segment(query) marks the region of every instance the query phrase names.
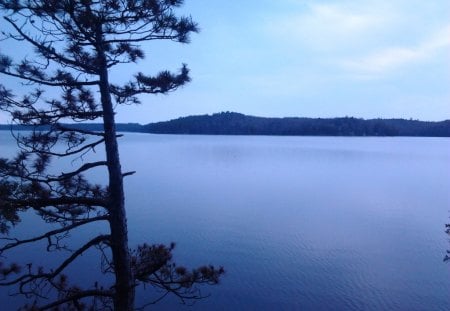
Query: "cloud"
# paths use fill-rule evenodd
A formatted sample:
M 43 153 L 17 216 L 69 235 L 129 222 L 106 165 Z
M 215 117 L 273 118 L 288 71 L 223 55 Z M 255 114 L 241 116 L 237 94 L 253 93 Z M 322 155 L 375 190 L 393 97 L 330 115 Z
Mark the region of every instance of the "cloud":
M 383 48 L 375 52 L 365 56 L 349 60 L 345 60 L 340 63 L 344 70 L 359 76 L 374 77 L 391 72 L 401 67 L 417 63 L 435 58 L 440 51 L 450 48 L 450 23 L 440 29 L 417 45 L 407 47 L 395 46 Z
M 360 44 L 360 39 L 364 39 L 370 33 L 385 29 L 389 27 L 390 21 L 395 20 L 394 12 L 387 9 L 381 6 L 368 8 L 362 5 L 358 6 L 341 4 L 309 4 L 302 10 L 277 16 L 267 21 L 266 26 L 267 33 L 277 40 L 283 39 L 284 43 L 289 42 L 293 45 L 298 43 L 303 47 L 326 50 L 343 48 L 347 48 L 354 42 L 353 46 Z

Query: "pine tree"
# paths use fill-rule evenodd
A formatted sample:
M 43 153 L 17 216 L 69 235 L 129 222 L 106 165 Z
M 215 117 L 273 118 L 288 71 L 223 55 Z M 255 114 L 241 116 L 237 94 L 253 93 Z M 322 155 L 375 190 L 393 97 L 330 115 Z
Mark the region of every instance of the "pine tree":
M 224 270 L 207 265 L 190 271 L 171 262 L 173 245 L 140 245 L 133 252 L 129 249 L 123 183 L 124 177 L 134 172 L 122 172 L 115 125 L 115 105 L 139 103 L 139 94 L 169 93 L 190 81 L 188 70 L 184 63 L 178 73 L 163 71 L 153 76 L 139 72 L 126 84 L 120 85 L 110 82 L 110 72 L 113 67 L 136 62 L 145 58 L 141 43 L 156 40 L 168 40 L 188 44 L 190 34 L 199 30 L 190 17 L 176 15 L 176 9 L 184 3 L 180 0 L 0 0 L 0 10 L 11 32 L 3 32 L 2 46 L 8 40 L 18 41 L 33 48 L 33 59 L 17 60 L 0 53 L 0 73 L 20 80 L 33 89 L 23 97 L 15 96 L 12 91 L 0 84 L 0 109 L 11 113 L 12 123 L 28 126 L 31 134 L 15 136 L 21 152 L 13 159 L 0 159 L 0 229 L 6 243 L 0 247 L 0 255 L 5 256 L 7 251 L 44 240 L 48 241 L 47 250 L 64 249 L 62 238 L 72 231 L 96 222 L 108 222 L 109 232 L 93 237 L 78 249 L 74 250 L 59 266 L 48 268 L 21 267 L 14 263 L 0 262 L 0 284 L 7 286 L 16 285 L 20 293 L 35 298 L 28 308 L 43 310 L 60 307 L 80 310 L 84 307 L 112 307 L 116 310 L 134 310 L 135 287 L 145 283 L 164 290 L 163 296 L 171 292 L 183 300 L 200 298 L 197 285 L 201 283 L 216 284 Z M 64 272 L 82 253 L 93 248 L 100 249 L 102 256 L 102 273 L 113 272 L 115 279 L 111 286 L 94 284 L 86 288 L 70 285 Z M 19 222 L 21 213 L 33 209 L 45 221 L 59 227 L 29 239 L 14 239 L 9 237 L 10 229 Z M 58 160 L 81 156 L 102 145 L 105 149 L 106 160 L 85 163 L 73 171 L 56 174 L 48 172 L 51 165 Z M 107 168 L 108 180 L 107 186 L 91 184 L 82 174 L 99 167 Z M 103 128 L 101 132 L 76 129 L 70 126 L 71 122 L 92 121 L 102 119 Z M 44 295 L 54 299 L 52 303 L 41 305 Z M 54 90 L 58 90 L 58 97 L 52 97 Z

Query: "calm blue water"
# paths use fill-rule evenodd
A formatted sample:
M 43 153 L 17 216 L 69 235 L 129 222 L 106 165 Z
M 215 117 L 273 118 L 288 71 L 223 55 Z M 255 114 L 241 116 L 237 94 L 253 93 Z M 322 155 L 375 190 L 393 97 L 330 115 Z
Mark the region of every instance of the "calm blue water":
M 128 218 L 131 245 L 176 241 L 175 261 L 192 267 L 208 263 L 225 266 L 227 273 L 220 286 L 203 288 L 203 292 L 212 296 L 195 304 L 194 310 L 450 310 L 450 263 L 443 263 L 446 249 L 450 249 L 449 239 L 444 232 L 444 224 L 450 220 L 450 138 L 364 138 L 306 137 L 193 136 L 134 134 L 127 133 L 121 142 L 121 154 L 124 170 L 137 170 L 136 174 L 126 178 Z M 97 256 L 87 254 L 77 273 L 82 282 L 97 271 Z M 6 132 L 0 132 L 0 153 L 8 155 L 15 147 Z M 184 309 L 175 300 L 167 299 L 152 308 L 161 310 Z M 25 218 L 22 228 L 23 234 L 41 228 L 32 217 Z M 17 256 L 44 258 L 37 249 L 27 249 Z M 102 170 L 91 173 L 91 178 L 100 182 L 104 180 Z M 2 302 L 13 304 L 13 298 L 1 296 Z M 143 303 L 150 293 L 139 295 L 138 300 Z M 94 227 L 88 230 L 100 232 L 102 228 Z

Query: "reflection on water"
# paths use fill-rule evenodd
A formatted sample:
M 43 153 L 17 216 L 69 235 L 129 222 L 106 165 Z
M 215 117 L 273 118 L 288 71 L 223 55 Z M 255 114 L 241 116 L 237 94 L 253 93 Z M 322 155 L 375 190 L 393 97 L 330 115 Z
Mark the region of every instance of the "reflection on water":
M 178 243 L 174 258 L 193 267 L 204 262 L 205 258 L 226 267 L 227 273 L 221 286 L 207 289 L 213 296 L 197 304 L 195 310 L 261 309 L 364 310 L 448 310 L 450 303 L 450 265 L 441 263 L 449 244 L 443 228 L 448 219 L 450 202 L 450 140 L 438 138 L 383 138 L 194 136 L 127 134 L 120 145 L 125 170 L 137 170 L 137 175 L 127 177 L 126 186 L 131 246 L 144 242 Z M 153 307 L 172 310 L 179 302 L 166 300 Z M 2 154 L 8 152 L 8 141 L 0 136 Z M 103 177 L 98 172 L 89 177 L 100 182 Z M 139 299 L 144 300 L 145 293 L 140 293 Z M 94 271 L 91 258 L 89 271 Z

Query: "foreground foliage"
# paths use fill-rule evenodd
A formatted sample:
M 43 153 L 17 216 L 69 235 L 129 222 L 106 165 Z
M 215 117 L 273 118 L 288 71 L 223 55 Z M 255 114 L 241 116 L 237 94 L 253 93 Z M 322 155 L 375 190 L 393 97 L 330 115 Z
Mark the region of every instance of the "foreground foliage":
M 17 286 L 17 293 L 33 300 L 24 309 L 43 310 L 63 308 L 72 310 L 95 309 L 134 310 L 135 288 L 146 283 L 160 290 L 160 297 L 143 306 L 154 303 L 171 292 L 183 301 L 202 298 L 197 284 L 217 284 L 224 269 L 206 266 L 191 270 L 175 265 L 172 260 L 173 245 L 142 245 L 133 250 L 129 248 L 123 185 L 123 178 L 134 172 L 122 172 L 118 149 L 115 116 L 115 105 L 139 103 L 139 94 L 168 93 L 187 83 L 189 79 L 187 66 L 183 65 L 178 73 L 163 71 L 153 76 L 138 72 L 125 84 L 112 83 L 110 73 L 113 67 L 142 60 L 144 56 L 140 43 L 157 40 L 170 40 L 182 43 L 188 43 L 190 33 L 197 31 L 197 26 L 190 17 L 176 15 L 175 10 L 184 1 L 176 0 L 127 1 L 115 0 L 65 0 L 61 1 L 45 0 L 0 0 L 0 9 L 11 32 L 3 32 L 3 40 L 16 41 L 33 49 L 35 58 L 18 60 L 0 53 L 0 73 L 23 82 L 24 88 L 18 91 L 31 90 L 25 95 L 19 97 L 0 83 L 0 109 L 11 114 L 13 124 L 29 126 L 30 135 L 19 134 L 15 135 L 20 152 L 13 159 L 0 159 L 0 230 L 4 244 L 0 248 L 0 286 Z M 72 284 L 65 272 L 84 253 L 96 248 L 101 254 L 101 273 L 113 275 L 110 285 L 98 281 L 83 287 Z M 67 251 L 67 255 L 57 266 L 49 267 L 35 266 L 31 263 L 23 265 L 5 262 L 7 253 L 34 243 L 41 245 L 49 252 Z M 32 237 L 11 237 L 11 229 L 19 223 L 23 214 L 32 211 L 49 225 L 49 230 Z M 52 171 L 52 164 L 58 161 L 68 162 L 84 158 L 86 154 L 104 146 L 106 159 L 84 163 L 77 168 L 60 173 Z M 66 243 L 69 236 L 97 223 L 104 223 L 105 232 L 90 237 L 75 249 L 69 248 Z M 88 171 L 105 169 L 108 181 L 106 185 L 91 184 L 84 176 Z M 71 122 L 93 121 L 99 119 L 103 122 L 101 130 L 89 130 L 67 125 Z

